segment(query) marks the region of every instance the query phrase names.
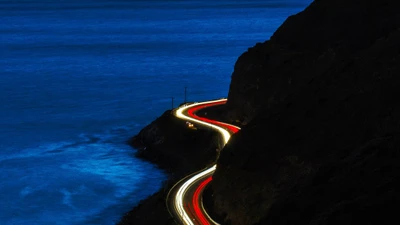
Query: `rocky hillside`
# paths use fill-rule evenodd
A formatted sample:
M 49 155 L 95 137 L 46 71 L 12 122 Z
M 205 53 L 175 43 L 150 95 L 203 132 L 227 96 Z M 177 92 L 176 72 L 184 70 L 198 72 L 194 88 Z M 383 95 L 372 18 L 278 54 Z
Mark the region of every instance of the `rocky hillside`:
M 256 45 L 240 56 L 235 66 L 228 98 L 229 121 L 240 120 L 244 128 L 232 138 L 221 154 L 211 188 L 213 195 L 213 211 L 220 216 L 222 224 L 353 224 L 357 223 L 372 224 L 385 224 L 392 219 L 394 224 L 400 223 L 395 211 L 400 203 L 400 158 L 400 9 L 396 0 L 316 0 L 302 12 L 287 19 L 268 41 Z
M 363 71 L 356 66 L 357 61 L 362 66 L 361 58 L 370 57 L 382 58 L 383 63 L 393 64 L 392 58 L 388 63 L 385 57 L 392 57 L 398 55 L 395 48 L 392 53 L 382 49 L 387 56 L 377 55 L 381 48 L 390 47 L 388 41 L 394 38 L 399 29 L 400 19 L 399 10 L 394 0 L 375 1 L 371 0 L 317 0 L 302 12 L 288 18 L 269 40 L 263 43 L 259 43 L 240 56 L 235 65 L 228 98 L 228 104 L 233 113 L 232 118 L 239 119 L 245 124 L 253 118 L 259 108 L 263 106 L 271 107 L 275 104 L 284 101 L 288 96 L 296 93 L 315 79 L 336 79 L 332 74 L 344 74 L 341 72 L 358 73 L 351 77 L 365 78 L 364 72 L 371 74 L 379 72 L 379 66 L 383 66 L 382 62 L 374 62 L 370 67 L 377 71 Z M 386 70 L 391 74 L 395 71 Z M 344 71 L 332 71 L 336 69 Z

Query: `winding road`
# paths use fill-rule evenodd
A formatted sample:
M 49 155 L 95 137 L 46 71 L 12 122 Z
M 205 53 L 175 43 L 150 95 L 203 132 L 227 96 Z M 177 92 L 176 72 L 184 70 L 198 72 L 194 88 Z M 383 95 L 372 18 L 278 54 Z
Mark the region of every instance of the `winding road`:
M 179 181 L 170 191 L 167 198 L 167 206 L 171 214 L 176 220 L 183 224 L 192 225 L 202 224 L 206 225 L 213 224 L 218 224 L 206 212 L 203 206 L 202 199 L 202 194 L 205 188 L 212 180 L 212 175 L 216 169 L 216 165 L 212 166 L 189 175 Z M 204 108 L 224 104 L 226 103 L 227 99 L 218 99 L 220 100 L 215 100 L 197 103 L 183 105 L 175 110 L 175 116 L 183 120 L 214 129 L 222 135 L 223 139 L 223 146 L 229 141 L 231 134 L 235 133 L 241 128 L 230 124 L 212 120 L 195 115 L 197 111 Z

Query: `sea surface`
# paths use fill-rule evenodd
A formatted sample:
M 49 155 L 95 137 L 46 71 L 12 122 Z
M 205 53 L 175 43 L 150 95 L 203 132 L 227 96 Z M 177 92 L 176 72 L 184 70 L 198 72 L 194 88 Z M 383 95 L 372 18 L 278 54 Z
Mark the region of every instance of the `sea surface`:
M 135 150 L 126 145 L 126 140 L 165 111 L 183 102 L 185 86 L 187 88 L 187 101 L 197 101 L 226 97 L 234 64 L 238 56 L 256 43 L 267 40 L 286 17 L 302 10 L 311 0 L 215 1 L 215 0 L 192 1 L 79 0 L 0 0 L 0 225 L 20 225 L 115 224 L 122 216 L 140 201 L 158 190 L 167 176 L 157 167 L 134 156 Z

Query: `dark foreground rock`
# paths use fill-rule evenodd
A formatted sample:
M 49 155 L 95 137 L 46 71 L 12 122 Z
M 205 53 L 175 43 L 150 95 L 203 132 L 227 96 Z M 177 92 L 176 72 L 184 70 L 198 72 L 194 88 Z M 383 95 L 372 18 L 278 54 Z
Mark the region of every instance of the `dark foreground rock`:
M 162 189 L 145 200 L 141 201 L 135 208 L 126 214 L 118 224 L 121 225 L 135 224 L 133 225 L 164 224 L 175 224 L 174 220 L 170 215 L 166 207 L 166 197 L 171 187 L 184 176 L 214 163 L 217 156 L 216 150 L 220 141 L 220 137 L 216 132 L 206 129 L 190 129 L 185 125 L 185 121 L 179 119 L 172 115 L 170 111 L 166 111 L 164 114 L 142 130 L 128 142 L 134 147 L 138 149 L 137 154 L 138 157 L 151 161 L 166 171 L 169 176 Z
M 228 101 L 230 121 L 238 120 L 245 126 L 231 140 L 222 151 L 211 188 L 213 213 L 218 214 L 224 224 L 377 224 L 400 223 L 396 210 L 400 202 L 399 186 L 400 180 L 400 69 L 400 11 L 395 0 L 316 0 L 304 11 L 288 18 L 268 41 L 258 44 L 239 57 L 232 78 Z

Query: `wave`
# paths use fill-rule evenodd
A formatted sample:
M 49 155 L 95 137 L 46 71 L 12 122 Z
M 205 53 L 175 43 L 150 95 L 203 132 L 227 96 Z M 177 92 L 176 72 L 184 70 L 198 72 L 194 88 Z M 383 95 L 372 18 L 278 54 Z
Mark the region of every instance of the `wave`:
M 78 142 L 68 142 L 48 143 L 2 159 L 0 164 L 2 185 L 0 185 L 0 198 L 2 202 L 0 206 L 0 218 L 6 218 L 1 224 L 52 224 L 60 218 L 64 218 L 62 224 L 86 224 L 89 217 L 97 221 L 96 224 L 114 224 L 123 213 L 129 210 L 132 205 L 158 189 L 165 178 L 164 174 L 153 165 L 132 157 L 132 149 L 124 144 L 118 143 L 105 143 L 108 138 L 126 131 L 130 128 L 124 126 L 111 128 L 108 134 L 81 134 Z M 109 218 L 96 220 L 98 215 L 103 213 L 108 214 Z

